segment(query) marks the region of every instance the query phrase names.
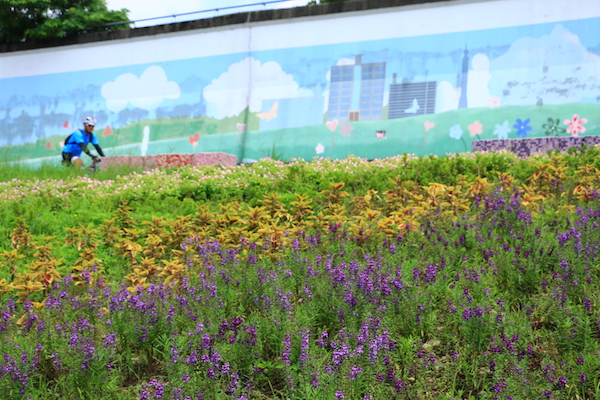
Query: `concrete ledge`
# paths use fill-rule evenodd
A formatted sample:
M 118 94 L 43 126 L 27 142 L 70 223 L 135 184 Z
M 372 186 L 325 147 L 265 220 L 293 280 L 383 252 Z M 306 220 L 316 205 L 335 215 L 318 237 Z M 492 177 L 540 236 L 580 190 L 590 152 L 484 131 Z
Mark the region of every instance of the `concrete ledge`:
M 181 154 L 165 154 L 146 156 L 125 156 L 105 157 L 102 161 L 102 168 L 108 168 L 122 166 L 124 165 L 136 167 L 140 167 L 144 169 L 163 168 L 172 168 L 186 166 L 215 166 L 219 165 L 228 166 L 237 166 L 237 156 L 231 154 L 219 152 L 213 153 Z
M 534 153 L 545 153 L 548 151 L 557 151 L 555 150 L 565 151 L 573 147 L 580 147 L 583 145 L 589 146 L 600 145 L 600 136 L 584 136 L 582 137 L 546 137 L 532 138 L 500 139 L 478 140 L 472 141 L 472 151 L 480 151 L 489 152 L 503 150 L 513 152 L 520 157 L 527 157 Z

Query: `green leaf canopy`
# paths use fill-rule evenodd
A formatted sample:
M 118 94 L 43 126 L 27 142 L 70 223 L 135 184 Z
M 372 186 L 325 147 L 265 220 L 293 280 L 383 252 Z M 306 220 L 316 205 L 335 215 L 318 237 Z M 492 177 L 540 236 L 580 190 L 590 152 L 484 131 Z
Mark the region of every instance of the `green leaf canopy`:
M 67 37 L 86 33 L 128 28 L 129 24 L 106 25 L 111 23 L 128 21 L 127 10 L 109 11 L 104 0 L 0 0 L 0 43 L 9 43 Z

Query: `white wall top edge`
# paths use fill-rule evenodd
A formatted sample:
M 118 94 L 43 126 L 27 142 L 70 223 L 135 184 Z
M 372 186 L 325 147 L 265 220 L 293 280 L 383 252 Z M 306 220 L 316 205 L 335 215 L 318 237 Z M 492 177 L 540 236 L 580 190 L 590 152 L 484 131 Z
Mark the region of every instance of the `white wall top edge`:
M 600 0 L 459 0 L 452 2 L 444 2 L 373 10 L 295 19 L 263 22 L 124 39 L 0 54 L 0 79 L 98 69 L 249 52 L 346 43 L 490 29 L 600 17 Z M 128 54 L 125 58 L 118 54 Z

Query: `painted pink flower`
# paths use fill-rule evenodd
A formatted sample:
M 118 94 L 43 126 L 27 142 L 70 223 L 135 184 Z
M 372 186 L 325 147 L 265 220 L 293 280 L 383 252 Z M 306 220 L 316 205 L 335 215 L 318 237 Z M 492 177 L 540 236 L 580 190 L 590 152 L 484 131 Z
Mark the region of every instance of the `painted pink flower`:
M 482 125 L 479 121 L 476 121 L 469 125 L 468 124 L 468 129 L 470 133 L 471 136 L 475 136 L 481 134 L 483 126 Z
M 490 108 L 496 108 L 501 106 L 501 98 L 496 96 L 491 96 L 489 100 L 489 104 Z
M 577 137 L 580 133 L 584 133 L 587 129 L 582 125 L 588 122 L 588 119 L 584 118 L 580 118 L 578 114 L 574 114 L 571 120 L 565 119 L 564 124 L 568 126 L 566 132 L 572 134 L 572 136 Z
M 340 125 L 340 132 L 341 132 L 343 137 L 349 137 L 351 136 L 351 132 L 355 129 L 352 125 L 350 121 L 349 121 L 344 124 Z

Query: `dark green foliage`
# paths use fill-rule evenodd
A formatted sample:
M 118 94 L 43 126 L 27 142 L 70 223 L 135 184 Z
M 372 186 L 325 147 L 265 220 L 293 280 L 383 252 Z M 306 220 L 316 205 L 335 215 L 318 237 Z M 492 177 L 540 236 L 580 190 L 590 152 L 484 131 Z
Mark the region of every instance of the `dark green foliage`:
M 86 33 L 128 28 L 129 24 L 105 25 L 112 23 L 128 21 L 127 10 L 109 11 L 104 0 L 2 0 L 0 4 L 0 43 L 14 43 L 32 40 L 41 40 L 74 36 Z

